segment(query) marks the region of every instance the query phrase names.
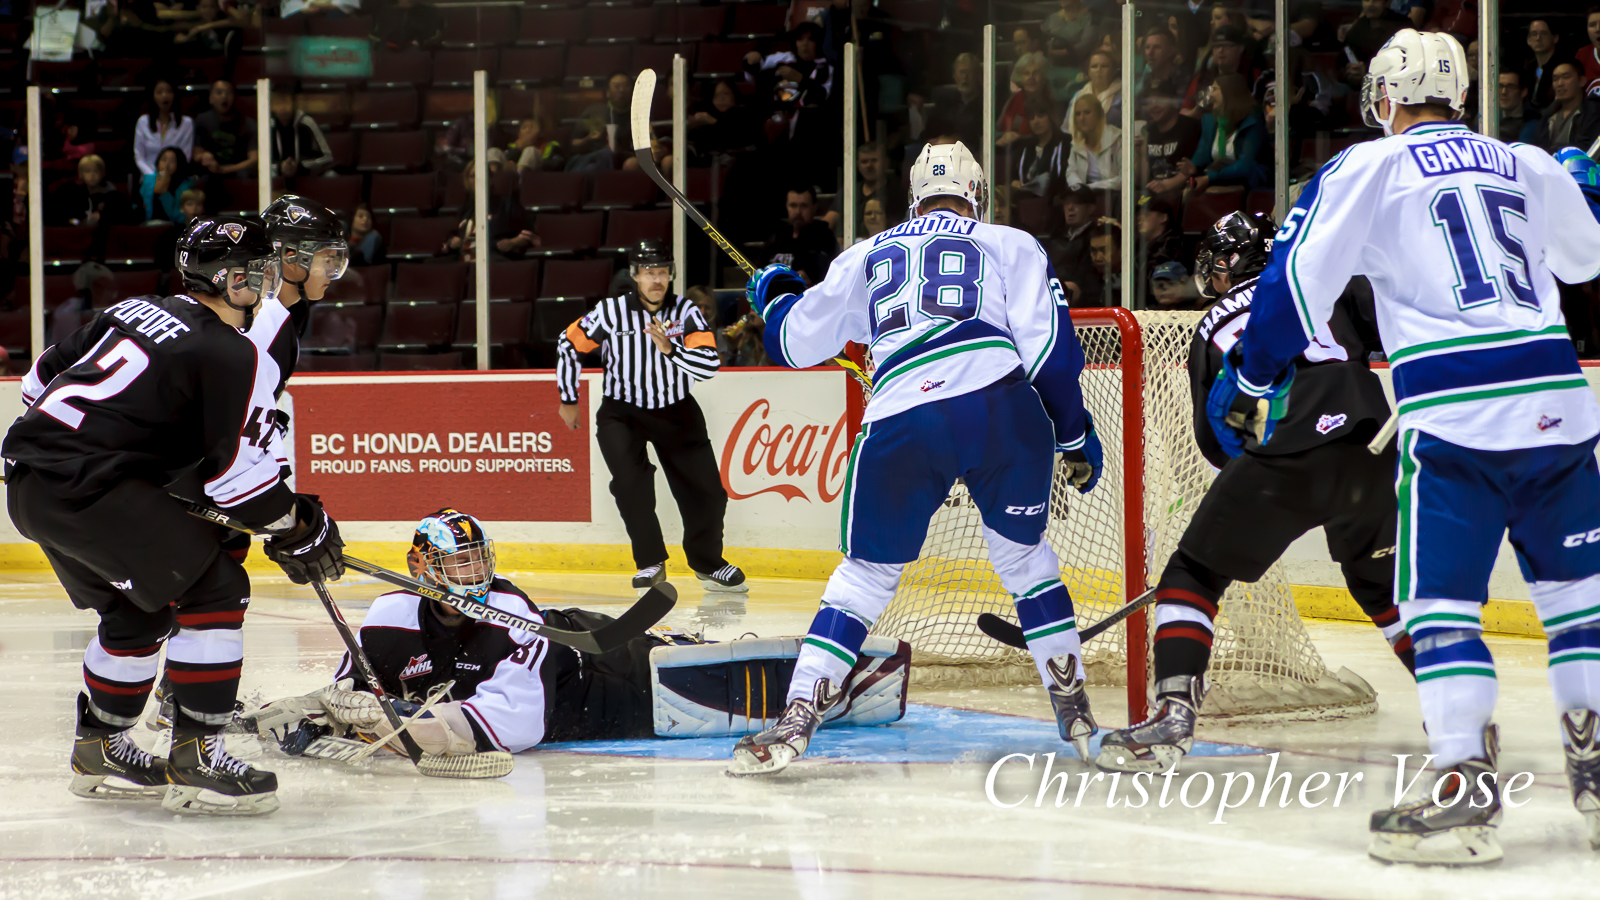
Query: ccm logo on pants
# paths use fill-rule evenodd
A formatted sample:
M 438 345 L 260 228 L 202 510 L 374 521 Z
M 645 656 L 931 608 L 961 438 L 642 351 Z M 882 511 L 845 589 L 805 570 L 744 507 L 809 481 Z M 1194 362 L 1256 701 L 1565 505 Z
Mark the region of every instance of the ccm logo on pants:
M 1563 541 L 1563 546 L 1569 548 L 1577 547 L 1587 543 L 1594 543 L 1600 540 L 1600 528 L 1596 528 L 1585 533 L 1580 533 L 1566 536 Z
M 1028 516 L 1037 515 L 1044 511 L 1046 504 L 1040 504 L 1032 506 L 1007 506 L 1005 512 L 1010 515 L 1024 515 Z

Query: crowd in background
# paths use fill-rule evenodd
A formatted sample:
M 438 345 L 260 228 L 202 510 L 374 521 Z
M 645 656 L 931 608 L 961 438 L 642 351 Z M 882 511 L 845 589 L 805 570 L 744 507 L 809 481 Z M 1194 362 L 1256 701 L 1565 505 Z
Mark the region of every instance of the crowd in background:
M 1359 92 L 1368 59 L 1401 27 L 1450 32 L 1467 47 L 1473 78 L 1467 122 L 1476 124 L 1478 15 L 1473 0 L 1294 0 L 1286 35 L 1276 34 L 1270 3 L 1254 0 L 1140 4 L 1131 85 L 1122 83 L 1122 8 L 1112 0 L 972 4 L 953 0 L 908 0 L 931 17 L 906 22 L 904 0 L 792 0 L 780 33 L 760 39 L 734 72 L 690 79 L 687 146 L 676 148 L 664 127 L 649 136 L 657 167 L 709 170 L 714 188 L 702 206 L 723 232 L 757 262 L 786 261 L 812 283 L 822 278 L 842 248 L 845 211 L 853 208 L 856 239 L 867 239 L 906 219 L 906 172 L 924 145 L 963 141 L 980 157 L 985 133 L 980 25 L 997 22 L 1000 40 L 995 86 L 993 218 L 1037 235 L 1074 306 L 1122 305 L 1191 310 L 1202 302 L 1193 285 L 1193 249 L 1204 226 L 1229 210 L 1272 212 L 1276 145 L 1275 44 L 1289 41 L 1288 176 L 1298 186 L 1345 145 L 1379 136 L 1360 121 Z M 142 111 L 113 137 L 65 91 L 48 93 L 42 159 L 47 178 L 46 224 L 93 228 L 86 264 L 104 264 L 107 233 L 116 225 L 162 223 L 175 231 L 194 215 L 254 205 L 258 124 L 232 73 L 265 19 L 303 17 L 317 26 L 348 16 L 368 16 L 373 55 L 439 47 L 444 31 L 441 9 L 415 0 L 177 0 L 114 0 L 88 8 L 89 57 L 149 56 Z M 601 173 L 636 168 L 629 110 L 634 73 L 620 70 L 607 78 L 526 92 L 535 99 L 490 129 L 488 254 L 494 261 L 522 260 L 542 244 L 519 183 L 525 173 Z M 1600 135 L 1600 6 L 1534 16 L 1501 7 L 1501 67 L 1495 84 L 1500 136 L 1554 150 L 1570 145 L 1592 151 Z M 297 81 L 274 75 L 268 145 L 279 191 L 324 175 L 349 173 Z M 465 112 L 431 132 L 425 171 L 435 174 L 439 214 L 459 223 L 434 253 L 440 260 L 471 261 L 480 247 L 473 232 L 473 122 Z M 721 325 L 727 361 L 760 364 L 759 331 L 736 300 L 737 272 L 696 234 L 683 265 L 708 315 Z M 11 137 L 12 211 L 0 233 L 0 297 L 11 295 L 26 252 L 26 146 Z M 845 44 L 854 41 L 860 52 L 854 203 L 842 196 Z M 389 220 L 361 202 L 349 210 L 354 266 L 385 266 Z M 1570 287 L 1565 304 L 1583 356 L 1597 355 L 1593 285 Z M 198 59 L 220 61 L 220 76 L 201 94 L 191 74 Z M 1127 238 L 1115 220 L 1123 191 L 1135 193 L 1136 220 Z M 1121 272 L 1121 244 L 1133 239 L 1137 273 Z M 1123 146 L 1134 142 L 1134 171 L 1122 170 Z M 1136 129 L 1123 133 L 1123 105 L 1132 104 Z M 0 139 L 21 127 L 16 115 L 0 122 Z M 627 286 L 621 266 L 610 289 Z

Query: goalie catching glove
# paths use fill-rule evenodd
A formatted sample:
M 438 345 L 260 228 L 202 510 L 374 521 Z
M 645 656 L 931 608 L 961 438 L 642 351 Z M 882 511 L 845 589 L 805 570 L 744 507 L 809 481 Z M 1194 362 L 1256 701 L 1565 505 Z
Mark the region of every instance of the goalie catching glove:
M 1100 479 L 1103 468 L 1103 450 L 1101 442 L 1094 429 L 1092 418 L 1085 412 L 1086 424 L 1084 436 L 1076 442 L 1059 447 L 1069 482 L 1083 495 L 1093 489 Z
M 303 585 L 315 582 L 337 581 L 344 573 L 343 542 L 336 524 L 326 513 L 316 495 L 297 494 L 292 523 L 282 530 L 270 529 L 275 535 L 265 543 L 265 552 L 268 558 L 280 566 L 293 583 Z
M 746 291 L 751 310 L 755 314 L 764 318 L 767 307 L 775 298 L 786 295 L 803 293 L 807 286 L 803 279 L 788 266 L 774 263 L 759 270 L 748 280 Z
M 1244 452 L 1248 441 L 1253 439 L 1258 446 L 1266 444 L 1272 436 L 1276 425 L 1286 414 L 1295 371 L 1292 364 L 1282 372 L 1266 387 L 1250 385 L 1238 376 L 1237 367 L 1241 353 L 1237 347 L 1224 360 L 1223 370 L 1212 386 L 1206 405 L 1207 418 L 1222 449 L 1230 457 L 1236 458 Z

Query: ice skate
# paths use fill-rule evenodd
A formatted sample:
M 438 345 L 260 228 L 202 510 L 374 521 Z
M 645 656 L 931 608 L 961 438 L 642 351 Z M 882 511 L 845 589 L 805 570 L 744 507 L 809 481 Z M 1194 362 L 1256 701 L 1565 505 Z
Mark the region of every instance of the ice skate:
M 98 722 L 89 711 L 87 697 L 80 693 L 78 727 L 71 759 L 73 776 L 68 789 L 75 795 L 91 799 L 150 799 L 162 797 L 167 792 L 167 762 L 139 748 L 128 729 L 109 728 Z
M 1434 789 L 1421 799 L 1373 813 L 1371 820 L 1372 839 L 1368 852 L 1374 858 L 1387 863 L 1401 862 L 1422 865 L 1461 866 L 1493 864 L 1504 856 L 1495 832 L 1503 815 L 1496 776 L 1497 728 L 1492 724 L 1485 729 L 1486 756 L 1463 761 L 1444 769 Z M 1434 802 L 1436 792 L 1448 806 Z M 1490 793 L 1485 801 L 1485 788 Z
M 757 734 L 741 738 L 734 749 L 734 759 L 728 770 L 729 775 L 765 774 L 781 771 L 794 759 L 803 754 L 825 715 L 844 695 L 826 678 L 816 683 L 812 699 L 798 699 L 791 702 L 773 727 Z
M 1165 694 L 1156 714 L 1140 724 L 1110 733 L 1103 738 L 1096 764 L 1099 768 L 1123 772 L 1167 772 L 1192 748 L 1195 725 L 1205 689 L 1205 680 L 1203 676 L 1175 676 L 1158 683 L 1158 692 L 1169 682 L 1184 681 L 1185 694 Z
M 1080 759 L 1089 761 L 1089 740 L 1096 731 L 1096 725 L 1089 708 L 1085 679 L 1076 676 L 1077 659 L 1072 653 L 1047 660 L 1046 666 L 1053 682 L 1047 689 L 1062 739 L 1073 744 Z
M 1584 817 L 1588 826 L 1591 849 L 1600 850 L 1600 743 L 1597 739 L 1597 728 L 1600 724 L 1600 716 L 1590 709 L 1564 711 L 1561 720 L 1561 728 L 1567 740 L 1564 749 L 1567 773 L 1575 807 Z
M 704 589 L 713 592 L 727 592 L 746 593 L 749 589 L 745 574 L 737 567 L 731 564 L 727 564 L 713 572 L 707 573 L 695 572 L 695 577 L 701 582 Z
M 167 774 L 170 783 L 162 806 L 169 811 L 185 815 L 240 816 L 268 814 L 280 806 L 276 796 L 277 780 L 273 773 L 259 770 L 227 754 L 224 736 L 179 726 L 175 730 Z

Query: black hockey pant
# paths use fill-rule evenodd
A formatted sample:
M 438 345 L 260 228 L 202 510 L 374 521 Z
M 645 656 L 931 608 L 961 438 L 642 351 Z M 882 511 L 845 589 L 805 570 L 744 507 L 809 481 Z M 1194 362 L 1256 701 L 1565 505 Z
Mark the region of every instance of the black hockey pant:
M 647 409 L 607 397 L 601 403 L 596 418 L 598 444 L 612 477 L 610 487 L 631 542 L 635 566 L 641 568 L 664 562 L 668 555 L 655 510 L 655 469 L 646 455 L 646 444 L 653 445 L 683 520 L 683 551 L 692 570 L 710 574 L 727 563 L 723 556 L 723 524 L 727 500 L 702 411 L 692 397 L 659 409 Z
M 98 612 L 101 625 L 85 652 L 84 676 L 91 712 L 107 726 L 135 725 L 158 674 L 160 645 L 167 643 L 167 673 L 184 725 L 220 729 L 232 716 L 242 664 L 242 624 L 251 586 L 241 564 L 220 548 L 215 527 L 190 516 L 161 487 L 132 478 L 91 499 L 80 501 L 64 499 L 46 477 L 19 465 L 7 482 L 9 515 L 22 535 L 39 543 L 75 607 Z

